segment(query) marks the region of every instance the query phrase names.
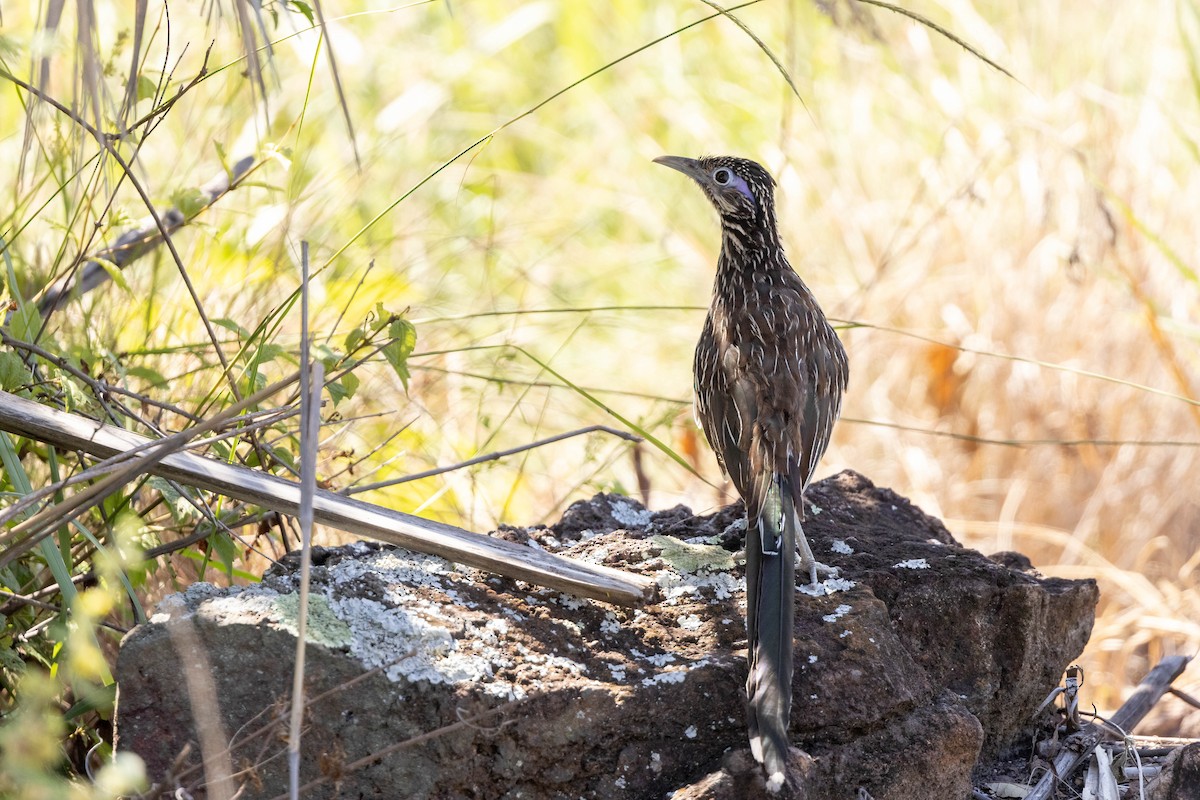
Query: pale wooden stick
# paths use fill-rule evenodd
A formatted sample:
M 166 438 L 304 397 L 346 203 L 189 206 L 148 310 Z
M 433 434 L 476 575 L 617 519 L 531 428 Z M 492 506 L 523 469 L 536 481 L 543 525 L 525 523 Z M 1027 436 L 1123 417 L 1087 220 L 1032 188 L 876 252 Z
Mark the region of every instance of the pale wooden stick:
M 655 597 L 654 580 L 600 565 L 585 563 L 345 497 L 319 489 L 314 498 L 314 520 L 319 523 L 419 552 L 441 556 L 448 560 L 573 594 L 628 606 L 639 606 Z M 74 450 L 81 450 L 99 458 L 106 458 L 146 444 L 151 440 L 125 430 L 45 407 L 7 392 L 0 392 L 0 430 Z M 189 453 L 176 452 L 149 466 L 149 472 L 187 485 L 221 494 L 288 515 L 298 515 L 300 506 L 300 486 L 276 476 Z

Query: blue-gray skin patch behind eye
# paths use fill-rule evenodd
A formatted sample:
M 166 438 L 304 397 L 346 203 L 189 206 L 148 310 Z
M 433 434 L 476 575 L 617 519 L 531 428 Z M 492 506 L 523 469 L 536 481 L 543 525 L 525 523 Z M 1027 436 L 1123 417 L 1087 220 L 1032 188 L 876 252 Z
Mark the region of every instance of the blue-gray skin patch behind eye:
M 733 172 L 731 184 L 757 207 L 757 201 L 745 180 L 740 176 Z

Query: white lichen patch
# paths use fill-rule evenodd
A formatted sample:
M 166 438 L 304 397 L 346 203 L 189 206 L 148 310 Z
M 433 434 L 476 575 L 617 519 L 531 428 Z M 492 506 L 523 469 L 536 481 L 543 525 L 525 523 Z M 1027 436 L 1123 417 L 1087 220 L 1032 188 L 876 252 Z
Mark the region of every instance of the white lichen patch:
M 594 548 L 582 553 L 573 554 L 573 557 L 591 563 L 604 565 L 610 553 L 610 547 L 603 545 L 599 545 Z
M 676 660 L 675 656 L 671 653 L 645 654 L 633 647 L 630 652 L 634 657 L 647 662 L 653 666 L 661 668 Z
M 537 667 L 536 672 L 544 677 L 549 676 L 553 673 L 567 673 L 577 676 L 584 676 L 588 671 L 586 666 L 570 659 L 560 656 L 552 655 L 532 650 L 522 643 L 515 643 L 512 648 L 522 656 L 522 664 Z
M 846 579 L 834 577 L 819 582 L 815 585 L 807 584 L 797 587 L 797 590 L 803 594 L 815 597 L 831 595 L 836 593 L 850 590 L 856 586 L 856 582 Z
M 831 613 L 823 616 L 823 621 L 832 623 L 848 613 L 852 610 L 851 606 L 845 604 L 841 604 Z
M 894 565 L 894 568 L 911 569 L 929 569 L 930 566 L 927 560 L 923 558 L 912 559 L 901 562 Z
M 339 617 L 348 624 L 354 634 L 349 651 L 369 668 L 383 667 L 390 681 L 422 681 L 435 684 L 451 684 L 461 682 L 483 682 L 493 678 L 492 662 L 483 655 L 466 653 L 460 650 L 450 630 L 452 620 L 446 619 L 443 624 L 436 624 L 423 614 L 417 614 L 403 608 L 391 608 L 377 601 L 358 597 L 347 597 L 331 601 L 331 605 Z
M 312 585 L 306 628 L 308 641 L 333 649 L 343 649 L 369 669 L 380 668 L 391 681 L 439 684 L 472 684 L 484 693 L 503 698 L 521 698 L 525 692 L 509 681 L 495 679 L 496 670 L 524 666 L 527 660 L 546 675 L 582 674 L 586 668 L 571 660 L 528 652 L 515 659 L 509 637 L 512 626 L 524 622 L 525 616 L 515 612 L 491 618 L 466 613 L 477 604 L 464 598 L 448 578 L 459 574 L 455 567 L 443 559 L 402 551 L 363 551 L 358 557 L 345 559 L 326 569 Z M 164 623 L 176 615 L 192 613 L 218 624 L 269 625 L 296 633 L 298 593 L 289 589 L 298 585 L 297 574 L 271 575 L 265 584 L 231 590 L 196 584 L 184 593 L 164 599 L 153 620 Z
M 442 558 L 401 550 L 379 552 L 362 560 L 347 560 L 340 562 L 334 572 L 335 581 L 339 583 L 353 581 L 364 575 L 373 573 L 384 579 L 387 583 L 441 589 L 443 585 L 442 577 L 457 574 L 454 565 Z
M 676 605 L 685 600 L 692 600 L 710 594 L 716 600 L 725 600 L 734 594 L 745 590 L 744 578 L 740 579 L 727 572 L 692 575 L 681 574 L 672 570 L 661 570 L 654 576 L 660 591 L 661 602 L 665 605 Z
M 657 685 L 662 685 L 678 683 L 682 683 L 685 679 L 688 670 L 683 669 L 678 670 L 664 671 L 650 677 L 643 678 L 641 682 L 643 687 L 651 687 Z
M 823 513 L 823 509 L 810 502 L 809 505 L 809 509 L 813 516 L 817 516 Z
M 263 622 L 279 624 L 284 619 L 284 612 L 278 605 L 280 595 L 276 592 L 262 587 L 255 587 L 256 591 L 248 591 L 236 596 L 227 595 L 211 597 L 202 600 L 195 608 L 195 612 L 198 616 L 220 624 L 257 624 Z M 160 603 L 158 611 L 165 611 L 165 604 Z M 176 612 L 169 609 L 169 613 L 173 618 Z
M 835 539 L 830 546 L 830 550 L 835 553 L 846 555 L 852 554 L 855 552 L 853 548 L 843 540 L 839 539 Z
M 560 593 L 554 601 L 562 607 L 569 610 L 578 610 L 586 606 L 588 601 L 576 596 Z
M 650 524 L 652 516 L 648 510 L 638 508 L 632 503 L 627 500 L 614 498 L 610 500 L 612 518 L 627 529 L 636 528 L 645 528 Z
M 599 626 L 601 632 L 606 635 L 614 635 L 620 632 L 621 628 L 620 622 L 615 613 L 611 611 L 607 611 Z
M 703 658 L 689 664 L 680 664 L 664 670 L 656 674 L 642 679 L 641 683 L 643 687 L 680 683 L 686 679 L 686 675 L 691 671 L 709 665 L 709 659 Z

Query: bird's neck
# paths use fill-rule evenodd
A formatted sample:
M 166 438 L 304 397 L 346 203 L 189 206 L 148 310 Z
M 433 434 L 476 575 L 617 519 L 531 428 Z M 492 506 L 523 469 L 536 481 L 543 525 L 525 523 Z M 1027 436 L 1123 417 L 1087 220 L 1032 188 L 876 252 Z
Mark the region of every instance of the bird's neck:
M 792 270 L 787 260 L 773 219 L 741 222 L 737 220 L 723 220 L 722 248 L 718 264 L 718 283 L 733 285 L 755 280 L 755 275 L 762 276 L 782 270 Z
M 782 250 L 773 208 L 768 207 L 753 218 L 746 219 L 730 218 L 722 218 L 722 256 L 737 262 L 754 259 L 758 256 L 766 256 Z

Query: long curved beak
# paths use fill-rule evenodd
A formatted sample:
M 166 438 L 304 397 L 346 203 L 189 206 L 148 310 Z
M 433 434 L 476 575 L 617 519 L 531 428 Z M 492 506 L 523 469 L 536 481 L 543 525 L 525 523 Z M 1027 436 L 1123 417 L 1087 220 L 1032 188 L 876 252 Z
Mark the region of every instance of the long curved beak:
M 686 175 L 694 180 L 701 181 L 706 177 L 706 173 L 702 170 L 698 161 L 694 159 L 679 156 L 667 155 L 653 159 L 654 162 L 676 170 Z

